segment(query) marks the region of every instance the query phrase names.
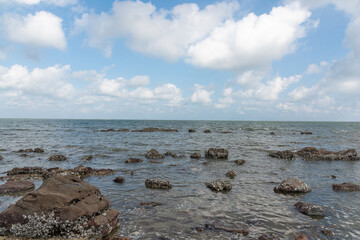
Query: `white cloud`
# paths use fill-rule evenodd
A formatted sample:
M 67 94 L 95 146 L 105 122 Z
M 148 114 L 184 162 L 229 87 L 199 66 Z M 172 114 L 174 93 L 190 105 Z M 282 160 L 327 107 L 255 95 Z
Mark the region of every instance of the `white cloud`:
M 302 100 L 308 98 L 308 97 L 316 95 L 318 92 L 318 86 L 316 85 L 310 88 L 304 87 L 306 86 L 301 86 L 295 89 L 291 92 L 288 94 L 291 100 L 296 101 Z
M 11 41 L 25 44 L 30 46 L 47 47 L 51 47 L 63 50 L 65 49 L 67 45 L 65 35 L 62 29 L 62 19 L 49 12 L 41 11 L 34 14 L 35 15 L 29 14 L 26 16 L 22 17 L 16 14 L 8 14 L 2 15 L 0 19 L 1 21 L 0 25 L 4 35 L 6 37 Z
M 313 74 L 321 73 L 324 69 L 326 67 L 330 64 L 329 63 L 325 61 L 321 61 L 319 65 L 315 64 L 310 64 L 307 69 L 306 72 L 306 73 L 310 75 Z
M 45 4 L 54 5 L 62 7 L 64 7 L 68 5 L 72 5 L 77 3 L 77 0 L 0 0 L 0 4 L 16 4 L 33 5 L 43 3 Z
M 217 103 L 214 104 L 215 108 L 225 108 L 234 103 L 234 101 L 232 97 L 233 93 L 233 89 L 229 87 L 223 90 L 223 97 L 219 99 Z
M 150 80 L 148 76 L 136 76 L 134 77 L 129 80 L 127 85 L 130 86 L 135 87 L 140 86 L 144 86 L 150 84 Z
M 230 1 L 209 5 L 200 10 L 196 4 L 181 4 L 176 6 L 171 10 L 158 9 L 150 3 L 145 3 L 141 1 L 115 1 L 111 13 L 104 13 L 98 14 L 92 13 L 88 14 L 84 14 L 79 18 L 75 20 L 75 26 L 76 32 L 86 31 L 88 38 L 88 44 L 93 47 L 102 49 L 106 56 L 111 56 L 114 42 L 116 38 L 125 38 L 130 48 L 137 51 L 171 60 L 175 60 L 185 55 L 189 45 L 204 38 L 206 35 L 225 20 L 231 17 L 233 12 L 239 7 L 237 1 Z
M 215 92 L 213 91 L 207 91 L 204 87 L 204 86 L 197 84 L 194 85 L 195 90 L 190 99 L 192 103 L 210 104 L 212 102 L 211 97 L 211 95 Z

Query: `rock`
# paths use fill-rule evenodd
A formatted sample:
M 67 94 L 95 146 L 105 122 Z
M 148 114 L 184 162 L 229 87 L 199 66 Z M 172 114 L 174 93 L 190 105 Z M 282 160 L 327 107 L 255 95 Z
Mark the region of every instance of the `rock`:
M 48 160 L 51 161 L 65 161 L 68 159 L 63 155 L 53 155 L 49 157 Z
M 303 234 L 301 234 L 297 236 L 293 239 L 296 240 L 308 240 L 308 238 Z
M 95 170 L 90 167 L 86 167 L 81 165 L 77 167 L 76 166 L 73 170 L 73 173 L 77 173 L 75 174 L 82 176 L 86 176 L 91 175 L 94 171 Z
M 18 180 L 20 181 L 7 181 L 5 184 L 1 185 L 0 186 L 0 194 L 16 193 L 20 192 L 34 189 L 35 186 L 34 183 L 28 181 L 22 180 Z
M 120 237 L 116 236 L 111 239 L 112 240 L 132 240 L 130 238 L 124 237 Z
M 328 229 L 322 229 L 321 231 L 324 235 L 329 236 L 334 236 L 334 235 L 332 231 Z
M 93 156 L 92 155 L 89 155 L 85 156 L 81 159 L 84 161 L 88 161 L 92 160 Z
M 304 159 L 317 160 L 342 160 L 351 161 L 360 160 L 355 149 L 349 149 L 345 151 L 341 151 L 335 152 L 322 149 L 317 149 L 314 147 L 306 147 L 296 152 L 297 155 L 304 158 Z
M 208 164 L 209 166 L 209 162 L 203 162 L 203 165 L 207 166 Z
M 348 182 L 344 182 L 346 183 L 338 184 L 333 184 L 333 186 L 332 184 L 333 190 L 346 191 L 360 191 L 360 185 L 354 183 Z
M 228 157 L 228 150 L 221 148 L 211 148 L 206 151 L 205 152 L 205 156 L 206 158 L 215 159 L 227 159 Z
M 25 167 L 21 168 L 14 168 L 11 170 L 7 172 L 8 177 L 9 176 L 20 175 L 40 175 L 44 174 L 45 170 L 44 170 L 40 167 Z
M 44 153 L 44 149 L 40 148 L 36 148 L 34 149 L 28 148 L 30 149 L 20 149 L 17 151 L 15 152 L 22 153 Z
M 0 149 L 0 152 L 8 151 L 6 149 Z
M 230 171 L 226 173 L 226 176 L 230 178 L 230 179 L 234 179 L 236 175 L 237 174 L 233 171 Z
M 335 179 L 338 178 L 334 175 L 330 176 L 333 178 L 331 179 Z
M 323 207 L 320 206 L 316 204 L 307 203 L 299 202 L 298 202 L 294 204 L 294 205 L 299 212 L 306 215 L 314 217 L 324 217 L 325 215 Z
M 301 132 L 301 135 L 312 135 L 314 133 L 310 132 Z
M 158 150 L 152 149 L 147 153 L 146 153 L 145 157 L 149 159 L 163 159 L 166 158 L 157 151 Z
M 204 130 L 204 133 L 211 133 L 211 130 Z
M 140 159 L 136 158 L 129 158 L 129 159 L 124 162 L 127 163 L 139 163 L 144 162 Z
M 195 129 L 189 129 L 188 132 L 191 133 L 196 132 Z
M 163 155 L 167 156 L 171 156 L 173 158 L 185 158 L 185 156 L 181 154 L 182 155 L 177 155 L 170 152 L 167 152 Z
M 42 238 L 42 239 L 54 237 L 59 238 L 101 238 L 109 234 L 113 229 L 119 225 L 119 210 L 111 209 L 109 200 L 102 195 L 97 187 L 91 185 L 72 175 L 64 176 L 58 174 L 45 180 L 40 188 L 30 193 L 28 193 L 21 199 L 4 211 L 0 213 L 0 228 L 4 228 L 6 236 L 12 236 L 24 238 Z
M 190 155 L 190 158 L 199 159 L 201 158 L 201 154 L 199 153 L 195 153 L 197 152 L 193 153 Z
M 125 182 L 125 178 L 121 176 L 117 177 L 113 180 L 116 184 L 117 183 L 121 184 Z
M 18 155 L 21 157 L 34 157 L 30 155 L 23 153 L 25 154 Z
M 145 181 L 145 185 L 147 188 L 156 189 L 170 189 L 172 188 L 172 184 L 168 181 L 167 180 L 155 179 L 148 179 Z
M 274 190 L 274 192 L 281 193 L 304 193 L 311 192 L 311 189 L 307 184 L 300 180 L 295 178 L 289 178 L 285 180 L 280 184 L 281 185 L 275 187 Z
M 230 191 L 232 188 L 232 186 L 229 180 L 227 179 L 219 179 L 217 180 L 209 183 L 205 183 L 206 186 L 211 189 L 218 192 L 223 191 Z
M 296 158 L 295 154 L 292 152 L 288 150 L 284 150 L 286 151 L 279 151 L 274 153 L 270 153 L 269 156 L 272 157 L 282 159 L 287 159 L 292 160 Z
M 234 162 L 238 165 L 242 165 L 247 161 L 243 160 L 235 160 Z
M 154 207 L 162 205 L 161 203 L 157 202 L 141 202 L 140 205 L 143 206 L 150 206 Z
M 151 128 L 143 128 L 145 129 L 137 130 L 132 130 L 132 132 L 178 132 L 178 130 L 174 129 L 167 129 Z
M 280 239 L 277 235 L 273 234 L 264 234 L 260 236 L 259 236 L 258 240 L 280 240 Z
M 275 135 L 275 132 L 271 132 L 268 134 L 272 135 Z
M 100 132 L 128 132 L 131 130 L 127 129 L 107 129 L 103 130 L 98 131 Z
M 134 176 L 135 172 L 134 174 L 134 171 L 131 171 L 130 174 L 132 176 Z
M 40 148 L 36 148 L 32 151 L 35 153 L 44 153 L 44 149 Z
M 106 176 L 115 174 L 116 171 L 112 169 L 96 169 L 92 171 L 91 174 L 91 175 L 102 176 Z
M 162 161 L 150 160 L 148 161 L 151 163 L 159 164 L 164 163 Z
M 3 158 L 0 154 L 0 160 L 4 159 Z

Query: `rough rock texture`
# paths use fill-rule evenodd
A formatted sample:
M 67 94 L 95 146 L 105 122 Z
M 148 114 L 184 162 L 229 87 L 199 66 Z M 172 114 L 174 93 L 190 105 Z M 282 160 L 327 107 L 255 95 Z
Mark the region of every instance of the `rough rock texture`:
M 280 193 L 304 193 L 311 192 L 311 189 L 307 184 L 300 180 L 295 178 L 289 178 L 285 180 L 284 179 L 280 185 L 275 187 L 274 190 L 275 192 Z
M 0 160 L 4 159 L 3 158 L 0 154 Z
M 7 181 L 5 184 L 1 185 L 0 186 L 0 194 L 18 193 L 19 192 L 30 190 L 34 189 L 35 186 L 34 183 L 28 181 L 22 180 L 18 181 Z
M 211 130 L 204 130 L 204 133 L 211 133 Z
M 268 134 L 272 135 L 276 135 L 275 132 L 271 132 Z
M 136 158 L 129 158 L 129 159 L 124 162 L 127 163 L 139 163 L 144 162 L 140 159 Z
M 196 132 L 195 129 L 189 129 L 188 132 L 191 133 Z
M 334 184 L 332 185 L 333 189 L 333 190 L 348 191 L 360 191 L 360 185 L 354 183 L 348 182 L 344 182 L 346 183 L 338 184 Z
M 200 153 L 196 153 L 196 152 L 192 154 L 191 153 L 190 158 L 199 159 L 201 158 L 201 154 Z
M 348 160 L 352 161 L 356 160 L 360 160 L 355 149 L 349 149 L 345 151 L 341 151 L 335 152 L 322 149 L 317 149 L 314 147 L 306 147 L 296 152 L 297 155 L 302 157 L 306 159 L 321 160 Z
M 121 176 L 116 177 L 113 181 L 116 183 L 117 183 L 121 184 L 125 182 L 125 178 Z
M 150 151 L 146 153 L 145 157 L 149 159 L 163 159 L 165 158 L 163 154 L 162 156 L 157 150 L 153 149 L 150 150 Z
M 325 213 L 323 207 L 316 204 L 307 203 L 299 202 L 298 202 L 294 204 L 294 205 L 299 212 L 306 215 L 314 217 L 324 217 L 325 215 Z
M 85 156 L 81 159 L 84 161 L 88 161 L 92 160 L 93 156 L 92 155 L 89 155 Z
M 25 167 L 21 168 L 14 168 L 11 170 L 7 172 L 8 177 L 9 176 L 20 175 L 31 175 L 35 174 L 42 175 L 45 171 L 40 167 Z
M 228 157 L 228 150 L 221 148 L 211 148 L 206 151 L 205 152 L 205 156 L 206 158 L 215 159 L 227 159 Z
M 294 240 L 308 240 L 308 238 L 303 234 L 299 234 L 301 235 L 296 236 Z
M 12 235 L 16 237 L 37 238 L 59 237 L 64 238 L 97 238 L 102 237 L 110 233 L 119 223 L 118 217 L 119 211 L 109 208 L 110 204 L 108 199 L 102 196 L 98 188 L 82 181 L 78 177 L 69 175 L 69 176 L 56 175 L 45 180 L 40 188 L 28 194 L 4 211 L 0 213 L 0 228 L 6 229 L 4 235 Z
M 98 131 L 100 132 L 128 132 L 131 130 L 127 129 L 107 129 L 103 130 Z
M 145 185 L 147 188 L 158 189 L 170 189 L 172 188 L 172 184 L 168 181 L 167 180 L 155 179 L 148 179 L 145 181 Z
M 49 157 L 48 160 L 51 161 L 65 161 L 68 159 L 63 155 L 53 155 Z
M 229 180 L 227 179 L 219 179 L 213 182 L 205 183 L 206 186 L 211 189 L 218 192 L 223 191 L 230 191 L 232 188 L 232 186 Z
M 177 159 L 181 158 L 185 158 L 185 156 L 181 154 L 179 155 L 169 152 L 167 152 L 163 155 L 167 156 L 171 156 L 173 158 Z
M 260 236 L 259 236 L 258 240 L 280 240 L 280 239 L 277 235 L 273 234 L 264 234 Z
M 36 148 L 34 149 L 28 148 L 30 149 L 20 149 L 17 151 L 15 152 L 22 153 L 44 153 L 44 149 L 40 148 Z
M 327 229 L 322 229 L 321 231 L 324 235 L 329 236 L 334 236 L 334 234 L 331 230 Z
M 226 173 L 227 178 L 228 176 L 230 179 L 234 179 L 236 175 L 236 174 L 233 170 Z
M 243 160 L 235 160 L 234 162 L 238 165 L 242 165 L 247 161 Z
M 287 159 L 292 160 L 296 158 L 295 154 L 289 150 L 284 150 L 286 151 L 280 151 L 272 153 L 269 154 L 270 158 L 271 157 L 282 159 Z
M 152 128 L 143 128 L 145 129 L 137 130 L 133 130 L 130 132 L 178 132 L 178 130 L 174 129 L 168 129 Z
M 310 132 L 301 132 L 301 135 L 312 135 L 314 133 Z

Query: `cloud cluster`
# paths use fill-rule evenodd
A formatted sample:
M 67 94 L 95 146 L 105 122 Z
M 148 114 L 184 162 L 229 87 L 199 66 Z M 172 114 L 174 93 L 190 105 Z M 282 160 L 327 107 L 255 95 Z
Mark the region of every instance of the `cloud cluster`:
M 43 3 L 45 4 L 54 5 L 62 7 L 64 7 L 68 5 L 73 5 L 77 3 L 77 0 L 0 0 L 0 4 L 16 4 L 33 5 Z

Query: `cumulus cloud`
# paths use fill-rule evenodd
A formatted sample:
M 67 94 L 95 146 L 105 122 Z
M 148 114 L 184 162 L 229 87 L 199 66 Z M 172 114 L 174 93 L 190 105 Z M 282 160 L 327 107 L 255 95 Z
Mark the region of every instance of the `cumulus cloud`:
M 210 91 L 206 90 L 204 86 L 197 84 L 194 85 L 195 90 L 190 99 L 192 103 L 209 104 L 211 104 L 212 100 L 211 101 L 211 96 L 214 92 L 215 91 Z
M 3 31 L 3 35 L 11 41 L 25 44 L 30 46 L 47 47 L 51 47 L 63 50 L 65 49 L 67 45 L 65 35 L 62 29 L 62 19 L 58 17 L 51 13 L 45 11 L 41 11 L 34 14 L 35 15 L 29 14 L 23 17 L 19 15 L 15 14 L 4 14 L 0 19 L 1 21 L 0 26 Z
M 233 93 L 233 89 L 230 87 L 223 89 L 223 97 L 221 98 L 219 98 L 218 102 L 214 104 L 215 108 L 219 108 L 220 109 L 225 108 L 234 103 L 234 101 L 232 97 Z
M 306 73 L 310 75 L 313 74 L 321 73 L 324 69 L 326 67 L 330 64 L 329 63 L 325 61 L 321 61 L 319 65 L 315 64 L 310 64 L 307 69 L 306 72 Z
M 0 0 L 0 3 L 7 4 L 16 4 L 33 5 L 43 3 L 45 4 L 54 5 L 62 7 L 69 5 L 72 5 L 77 3 L 77 0 Z
M 84 14 L 79 18 L 75 20 L 75 32 L 86 32 L 88 39 L 88 44 L 93 47 L 102 49 L 106 56 L 111 56 L 114 42 L 117 38 L 125 38 L 129 47 L 134 50 L 170 60 L 175 60 L 185 55 L 187 50 L 191 44 L 203 38 L 212 30 L 226 19 L 230 18 L 235 10 L 238 8 L 238 3 L 234 1 L 223 2 L 209 5 L 200 10 L 196 4 L 181 4 L 176 6 L 171 10 L 157 9 L 153 4 L 140 1 L 116 1 L 113 5 L 111 13 L 104 13 L 98 14 L 92 13 L 88 14 Z

